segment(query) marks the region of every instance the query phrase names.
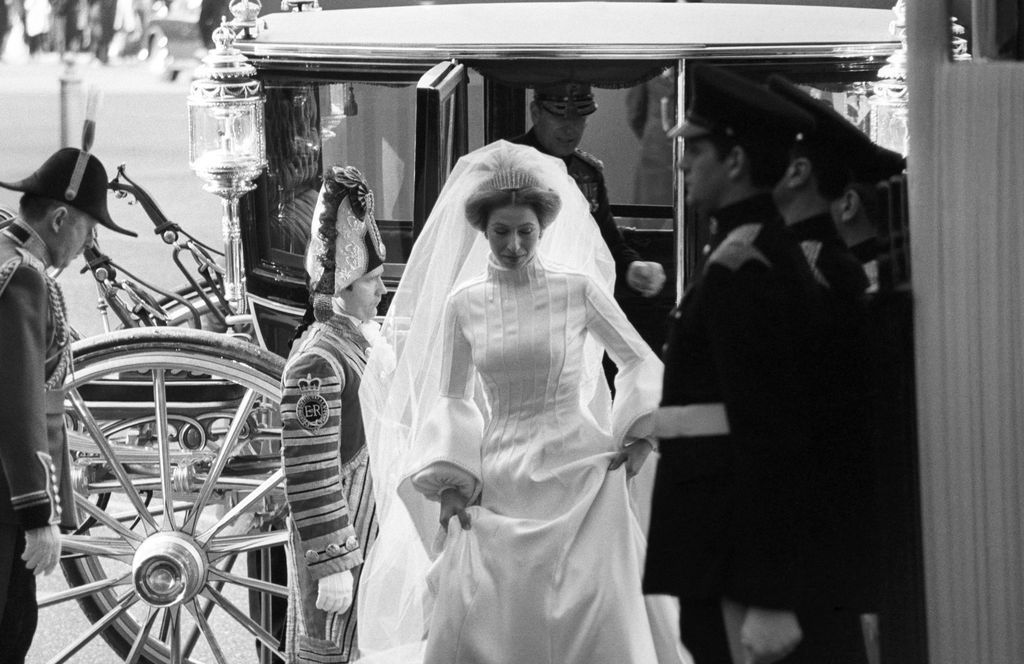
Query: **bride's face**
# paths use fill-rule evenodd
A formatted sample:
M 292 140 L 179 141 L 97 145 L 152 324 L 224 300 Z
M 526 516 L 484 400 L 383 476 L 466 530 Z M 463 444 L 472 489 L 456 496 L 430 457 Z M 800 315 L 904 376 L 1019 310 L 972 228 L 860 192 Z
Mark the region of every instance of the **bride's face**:
M 541 234 L 541 227 L 536 213 L 529 206 L 508 206 L 494 209 L 488 219 L 485 234 L 492 252 L 502 266 L 514 269 L 524 265 L 535 253 Z

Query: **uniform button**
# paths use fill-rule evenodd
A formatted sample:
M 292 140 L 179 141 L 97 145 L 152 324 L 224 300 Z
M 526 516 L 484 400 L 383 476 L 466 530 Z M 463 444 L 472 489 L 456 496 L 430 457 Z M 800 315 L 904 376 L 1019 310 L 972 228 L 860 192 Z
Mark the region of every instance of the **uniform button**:
M 359 544 L 357 538 L 354 536 L 349 536 L 345 542 L 345 547 L 347 551 L 353 551 L 359 548 Z
M 316 563 L 319 559 L 319 555 L 317 551 L 311 550 L 307 550 L 304 555 L 306 563 Z
M 59 495 L 58 495 L 54 497 L 54 502 L 56 505 L 60 505 L 61 501 L 61 499 Z
M 336 556 L 342 553 L 342 548 L 339 544 L 335 543 L 331 543 L 326 546 L 326 553 L 331 556 Z

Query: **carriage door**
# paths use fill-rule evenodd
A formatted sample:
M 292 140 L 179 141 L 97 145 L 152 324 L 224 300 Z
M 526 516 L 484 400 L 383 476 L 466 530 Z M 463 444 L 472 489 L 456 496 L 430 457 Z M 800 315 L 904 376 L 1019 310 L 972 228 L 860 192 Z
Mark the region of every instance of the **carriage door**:
M 467 94 L 468 74 L 464 65 L 451 61 L 445 61 L 433 67 L 421 77 L 417 85 L 415 179 L 414 236 L 418 236 L 455 162 L 468 151 L 467 110 Z

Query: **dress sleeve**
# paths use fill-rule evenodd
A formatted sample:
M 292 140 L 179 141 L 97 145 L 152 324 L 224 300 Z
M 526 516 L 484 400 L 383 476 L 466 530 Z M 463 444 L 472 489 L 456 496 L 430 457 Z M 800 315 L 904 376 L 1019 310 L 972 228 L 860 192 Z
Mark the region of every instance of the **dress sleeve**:
M 313 578 L 317 579 L 352 568 L 362 562 L 362 554 L 351 520 L 345 492 L 342 484 L 339 449 L 342 422 L 341 403 L 346 381 L 340 367 L 315 351 L 301 353 L 289 361 L 284 374 L 281 410 L 282 424 L 282 457 L 286 481 L 286 496 L 301 550 L 296 552 L 296 559 L 304 560 Z
M 4 442 L 0 447 L 0 459 L 9 501 L 19 525 L 28 530 L 58 522 L 60 511 L 57 489 L 56 470 L 49 452 L 44 384 L 45 376 L 47 307 L 47 288 L 42 274 L 31 267 L 8 267 L 14 270 L 6 284 L 0 283 L 0 337 L 6 355 L 0 367 L 0 420 L 4 425 Z
M 439 500 L 440 491 L 450 488 L 458 489 L 472 503 L 481 490 L 481 444 L 484 423 L 482 414 L 474 399 L 474 386 L 476 374 L 472 361 L 472 348 L 460 323 L 457 299 L 450 299 L 444 315 L 442 361 L 440 381 L 440 397 L 428 412 L 426 419 L 415 434 L 413 448 L 422 451 L 422 457 L 408 476 L 413 488 L 431 500 Z
M 649 437 L 653 433 L 654 413 L 658 406 L 662 384 L 663 366 L 661 362 L 629 322 L 611 295 L 597 284 L 588 280 L 586 285 L 587 329 L 603 346 L 618 368 L 615 380 L 616 395 L 612 410 L 612 432 L 615 439 L 626 445 L 638 439 Z

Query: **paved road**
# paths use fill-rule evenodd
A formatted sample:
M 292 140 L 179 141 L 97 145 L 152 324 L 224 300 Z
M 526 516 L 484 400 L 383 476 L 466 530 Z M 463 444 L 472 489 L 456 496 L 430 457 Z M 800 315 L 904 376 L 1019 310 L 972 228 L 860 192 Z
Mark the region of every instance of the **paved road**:
M 104 92 L 93 151 L 102 159 L 111 173 L 118 163 L 126 162 L 129 174 L 148 189 L 170 218 L 215 247 L 221 246 L 220 205 L 216 197 L 201 190 L 202 182 L 188 169 L 187 106 L 188 81 L 162 82 L 142 65 L 129 63 L 111 67 L 83 65 L 78 68 L 83 88 L 92 83 Z M 53 60 L 16 65 L 0 63 L 0 136 L 0 180 L 14 180 L 26 176 L 60 145 L 60 80 L 65 67 Z M 120 224 L 139 232 L 140 238 L 132 239 L 101 231 L 101 245 L 109 255 L 129 268 L 167 288 L 183 283 L 174 270 L 167 247 L 152 232 L 152 226 L 139 207 L 112 200 L 111 213 Z M 43 611 L 28 664 L 43 664 L 90 626 L 73 602 Z M 95 307 L 95 289 L 91 276 L 77 274 L 83 263 L 79 262 L 59 277 L 69 303 L 71 323 L 87 336 L 103 331 Z M 255 662 L 252 640 L 218 610 L 211 619 L 231 662 Z M 119 660 L 98 637 L 72 660 L 76 664 L 108 664 Z M 59 572 L 39 580 L 40 596 L 68 587 Z M 19 194 L 0 189 L 0 205 L 16 208 Z

